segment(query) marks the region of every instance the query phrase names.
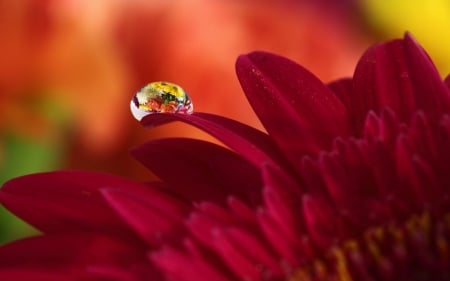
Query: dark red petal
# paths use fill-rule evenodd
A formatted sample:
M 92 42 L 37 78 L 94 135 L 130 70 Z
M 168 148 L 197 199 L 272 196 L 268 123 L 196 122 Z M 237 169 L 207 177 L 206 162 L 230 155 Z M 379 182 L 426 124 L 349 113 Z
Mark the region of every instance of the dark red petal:
M 171 239 L 184 228 L 182 223 L 185 216 L 187 216 L 189 209 L 182 203 L 166 195 L 157 196 L 143 192 L 132 192 L 108 188 L 101 191 L 109 203 L 137 233 L 143 240 L 147 241 L 148 245 L 156 246 Z
M 417 189 L 418 184 L 416 175 L 416 171 L 413 162 L 414 152 L 408 139 L 405 135 L 402 134 L 398 137 L 396 145 L 395 154 L 396 168 L 400 182 L 401 183 L 396 190 L 400 192 L 400 198 L 404 199 L 403 201 L 409 205 L 409 208 L 413 207 L 416 209 L 414 210 L 409 209 L 409 212 L 413 211 L 417 211 L 422 209 L 424 201 L 421 192 L 421 188 Z
M 447 75 L 446 79 L 444 81 L 447 86 L 447 87 L 450 91 L 450 75 Z
M 301 173 L 303 184 L 308 193 L 314 194 L 323 197 L 327 197 L 327 190 L 321 170 L 316 160 L 310 157 L 304 157 L 302 162 Z
M 367 162 L 365 152 L 367 151 L 368 144 L 362 141 L 337 139 L 335 146 L 336 153 L 325 154 L 320 158 L 319 162 L 322 172 L 331 200 L 338 211 L 337 213 L 342 219 L 345 226 L 341 228 L 340 236 L 346 238 L 351 237 L 357 232 L 373 225 L 385 222 L 387 218 L 388 209 L 379 192 L 377 187 L 375 186 L 376 182 L 370 166 L 376 163 Z
M 415 149 L 418 154 L 429 162 L 432 163 L 436 163 L 438 156 L 438 148 L 437 141 L 433 135 L 431 125 L 435 126 L 435 124 L 430 124 L 427 117 L 423 112 L 420 111 L 414 114 L 410 125 L 408 129 L 407 135 Z
M 215 229 L 212 231 L 213 235 L 213 241 L 215 249 L 224 261 L 236 275 L 243 279 L 254 280 L 261 280 L 262 276 L 271 277 L 272 274 L 279 275 L 281 271 L 279 267 L 273 259 L 273 254 L 268 249 L 267 245 L 263 245 L 259 239 L 251 234 L 239 229 L 231 227 L 232 228 L 220 229 Z
M 282 164 L 285 160 L 268 135 L 254 128 L 228 118 L 216 115 L 204 113 L 194 113 L 192 114 L 151 114 L 143 118 L 141 122 L 144 126 L 150 127 L 176 121 L 184 122 L 197 127 L 213 136 L 235 151 L 251 163 L 257 166 L 263 162 L 269 162 L 276 161 Z
M 55 233 L 77 231 L 97 231 L 122 236 L 131 236 L 130 240 L 137 238 L 105 201 L 98 191 L 103 188 L 116 188 L 120 189 L 147 188 L 135 182 L 111 175 L 102 173 L 82 171 L 58 171 L 28 175 L 9 180 L 0 190 L 0 202 L 13 213 L 45 233 Z
M 233 214 L 239 218 L 241 220 L 246 222 L 250 225 L 255 223 L 256 219 L 256 212 L 251 208 L 243 202 L 241 201 L 237 198 L 233 197 L 229 197 L 227 201 L 229 207 Z
M 168 246 L 164 247 L 160 251 L 151 253 L 150 255 L 150 259 L 163 270 L 168 277 L 167 280 L 194 281 L 208 281 L 212 280 L 217 281 L 228 281 L 232 280 L 228 271 L 218 263 L 216 263 L 217 260 L 205 254 L 189 240 L 185 240 L 185 244 L 189 251 L 187 252 Z
M 44 271 L 41 269 L 25 269 L 22 267 L 17 268 L 8 268 L 6 269 L 0 268 L 0 275 L 2 281 L 31 281 L 29 280 L 36 281 L 75 281 L 79 278 L 72 276 L 68 276 L 67 273 L 61 272 Z
M 257 213 L 258 222 L 263 233 L 266 239 L 277 253 L 286 261 L 290 264 L 298 264 L 300 259 L 302 259 L 303 255 L 298 255 L 298 248 L 294 247 L 296 240 L 293 246 L 292 241 L 285 240 L 285 235 L 278 231 L 279 227 L 279 224 L 270 214 L 261 208 Z
M 324 250 L 329 248 L 333 244 L 337 242 L 339 238 L 338 236 L 337 215 L 334 209 L 329 202 L 318 196 L 304 195 L 302 207 L 308 232 L 315 244 Z
M 437 171 L 443 186 L 450 187 L 450 174 L 448 171 L 448 163 L 450 163 L 450 116 L 445 114 L 439 124 L 438 132 L 439 132 L 437 140 L 438 146 L 438 151 L 437 156 L 438 154 L 437 167 Z M 445 197 L 446 202 L 450 201 L 450 196 Z M 450 204 L 447 205 L 450 206 Z
M 345 106 L 350 113 L 351 113 L 352 110 L 351 105 L 351 100 L 353 88 L 353 83 L 352 78 L 344 78 L 337 80 L 327 84 L 327 85 L 341 101 Z M 351 119 L 350 122 L 352 121 Z
M 258 197 L 261 186 L 260 174 L 257 168 L 230 150 L 212 143 L 193 139 L 178 139 L 174 138 L 154 140 L 131 150 L 132 155 L 146 166 L 170 187 L 174 188 L 176 193 L 191 201 L 197 202 L 205 200 L 224 203 L 228 195 L 234 195 L 246 201 L 259 203 Z
M 297 240 L 300 234 L 304 233 L 304 229 L 302 229 L 303 223 L 302 218 L 298 216 L 301 212 L 301 199 L 302 191 L 296 182 L 295 182 L 281 171 L 267 165 L 265 165 L 262 170 L 264 183 L 263 198 L 267 212 L 277 224 L 278 231 L 284 235 L 287 240 L 293 241 Z
M 381 118 L 373 111 L 369 111 L 366 117 L 362 134 L 363 138 L 371 142 L 376 141 L 381 141 L 389 144 L 393 144 L 400 130 L 400 125 L 397 119 L 395 112 L 388 108 L 385 108 L 381 113 Z
M 317 154 L 320 150 L 329 148 L 334 137 L 348 134 L 348 118 L 346 109 L 342 102 L 321 81 L 308 71 L 299 65 L 285 58 L 273 54 L 262 52 L 255 52 L 240 56 L 237 61 L 236 70 L 243 89 L 250 103 L 263 124 L 271 136 L 295 166 L 300 166 L 301 157 L 306 153 Z
M 367 50 L 360 60 L 356 68 L 354 76 L 354 90 L 352 94 L 352 116 L 356 121 L 356 130 L 361 131 L 367 113 L 372 110 L 379 114 L 385 107 L 391 108 L 402 121 L 409 121 L 412 114 L 420 108 L 436 120 L 442 113 L 450 111 L 450 92 L 441 79 L 438 72 L 429 58 L 420 46 L 412 39 L 410 35 L 406 34 L 404 39 L 394 40 L 389 42 L 376 45 Z
M 397 172 L 395 166 L 395 160 L 390 148 L 387 147 L 383 142 L 379 140 L 375 140 L 370 147 L 366 152 L 368 154 L 367 158 L 368 163 L 371 163 L 371 169 L 373 174 L 374 180 L 375 185 L 381 197 L 385 200 L 390 197 L 395 193 L 396 188 L 398 184 Z
M 437 69 L 426 52 L 410 34 L 406 32 L 404 39 L 404 46 L 408 64 L 411 80 L 414 81 L 415 96 L 419 109 L 423 109 L 426 113 L 436 117 L 438 120 L 443 112 L 448 113 L 450 112 L 450 91 L 442 81 L 442 79 Z
M 145 252 L 139 247 L 143 245 L 114 239 L 110 237 L 99 235 L 83 233 L 73 233 L 61 235 L 47 235 L 24 239 L 5 245 L 0 248 L 0 276 L 3 281 L 3 271 L 8 276 L 13 276 L 15 268 L 22 271 L 17 273 L 17 279 L 12 280 L 20 280 L 26 277 L 26 273 L 37 273 L 37 279 L 42 274 L 47 274 L 51 277 L 54 276 L 58 277 L 66 275 L 68 278 L 62 278 L 62 280 L 106 280 L 101 278 L 103 274 L 93 271 L 92 268 L 106 268 L 115 269 L 114 278 L 108 280 L 136 280 L 141 270 L 147 273 L 151 271 L 151 265 L 145 262 Z M 33 278 L 26 280 L 36 280 Z

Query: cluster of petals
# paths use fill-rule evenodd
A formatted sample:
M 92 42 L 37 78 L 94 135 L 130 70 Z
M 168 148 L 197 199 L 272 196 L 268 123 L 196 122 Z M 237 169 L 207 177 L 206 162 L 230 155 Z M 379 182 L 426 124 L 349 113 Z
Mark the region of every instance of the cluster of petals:
M 42 235 L 16 241 L 0 247 L 0 272 L 1 280 L 219 280 L 450 280 L 450 109 L 450 79 L 442 80 L 429 57 L 410 35 L 406 34 L 404 38 L 374 45 L 361 58 L 352 77 L 325 84 L 301 66 L 285 58 L 265 52 L 255 52 L 238 57 L 236 70 L 244 92 L 266 130 L 262 132 L 237 121 L 208 113 L 178 114 L 152 114 L 142 119 L 141 124 L 149 127 L 180 121 L 196 126 L 220 140 L 226 147 L 196 139 L 176 138 L 154 140 L 131 150 L 133 156 L 160 178 L 159 182 L 141 183 L 107 174 L 83 171 L 60 171 L 23 176 L 7 182 L 0 190 L 0 202 L 15 214 L 41 231 Z

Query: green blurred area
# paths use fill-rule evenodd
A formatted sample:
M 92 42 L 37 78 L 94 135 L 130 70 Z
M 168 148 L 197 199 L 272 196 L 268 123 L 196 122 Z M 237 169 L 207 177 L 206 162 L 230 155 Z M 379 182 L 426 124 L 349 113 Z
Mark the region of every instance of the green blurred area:
M 35 101 L 31 104 L 27 105 L 29 110 L 44 120 L 50 131 L 58 133 L 51 135 L 53 136 L 33 137 L 22 133 L 14 128 L 10 128 L 7 132 L 2 132 L 0 136 L 0 145 L 2 150 L 2 154 L 0 160 L 0 185 L 13 178 L 32 173 L 53 170 L 61 168 L 62 163 L 65 151 L 64 142 L 65 137 L 63 133 L 69 119 L 69 113 L 59 104 L 45 99 Z M 0 205 L 0 244 L 38 233 L 35 229 L 10 213 L 7 209 Z
M 9 135 L 3 139 L 4 153 L 4 165 L 0 171 L 0 183 L 2 184 L 12 178 L 26 174 L 42 171 L 54 169 L 58 167 L 60 155 L 60 151 L 54 149 L 56 148 L 48 143 L 39 143 L 32 139 L 28 139 L 18 136 Z M 0 206 L 0 243 L 4 243 L 25 236 L 36 233 L 33 228 L 11 214 L 2 206 Z

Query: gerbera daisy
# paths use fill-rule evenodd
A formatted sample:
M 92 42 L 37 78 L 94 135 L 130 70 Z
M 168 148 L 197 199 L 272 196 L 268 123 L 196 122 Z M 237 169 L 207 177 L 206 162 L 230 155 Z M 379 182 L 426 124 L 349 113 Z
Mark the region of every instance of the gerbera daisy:
M 43 235 L 13 242 L 0 248 L 0 275 L 3 280 L 337 280 L 450 280 L 450 175 L 448 165 L 450 158 L 450 100 L 449 79 L 443 82 L 428 56 L 407 33 L 404 38 L 372 46 L 362 57 L 352 78 L 339 80 L 326 85 L 301 66 L 283 57 L 263 52 L 255 52 L 239 57 L 236 68 L 243 90 L 268 133 L 262 132 L 236 121 L 206 113 L 180 114 L 149 114 L 140 121 L 144 126 L 154 126 L 173 121 L 182 121 L 198 127 L 219 139 L 227 148 L 203 141 L 183 138 L 154 140 L 132 150 L 133 155 L 159 177 L 162 181 L 143 184 L 105 174 L 79 171 L 64 171 L 30 175 L 10 180 L 0 191 L 0 201 L 14 213 L 42 231 Z

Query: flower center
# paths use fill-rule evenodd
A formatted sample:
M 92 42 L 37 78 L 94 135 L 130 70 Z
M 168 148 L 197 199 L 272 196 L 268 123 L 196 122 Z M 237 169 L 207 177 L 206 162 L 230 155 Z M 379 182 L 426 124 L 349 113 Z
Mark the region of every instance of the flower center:
M 342 281 L 361 280 L 450 280 L 450 213 L 434 216 L 427 212 L 410 217 L 407 221 L 401 224 L 374 227 L 367 229 L 360 239 L 346 241 L 339 246 L 331 248 L 323 258 L 319 258 L 308 265 L 298 268 L 288 280 L 292 281 L 323 280 L 338 280 Z

